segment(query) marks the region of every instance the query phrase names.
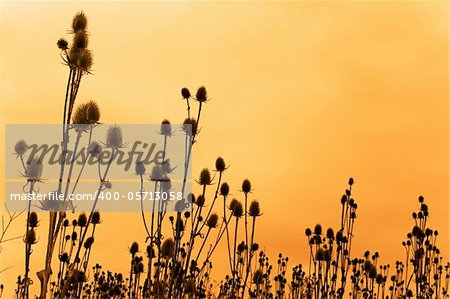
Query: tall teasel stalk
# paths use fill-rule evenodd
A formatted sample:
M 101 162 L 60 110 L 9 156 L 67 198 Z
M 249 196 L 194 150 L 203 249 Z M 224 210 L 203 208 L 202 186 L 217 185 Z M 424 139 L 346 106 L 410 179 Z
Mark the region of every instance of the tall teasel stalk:
M 58 194 L 62 193 L 63 187 L 64 170 L 66 165 L 66 157 L 68 149 L 69 139 L 69 130 L 71 122 L 71 116 L 83 75 L 89 74 L 93 63 L 92 54 L 88 47 L 87 18 L 83 12 L 79 12 L 75 16 L 72 22 L 72 26 L 73 42 L 70 48 L 68 42 L 64 39 L 58 40 L 57 44 L 61 52 L 61 56 L 63 60 L 69 68 L 69 73 L 66 88 L 64 104 L 62 128 L 62 147 L 61 164 L 59 182 L 57 190 Z M 50 215 L 46 257 L 44 269 L 37 273 L 41 283 L 40 299 L 46 298 L 49 279 L 52 271 L 51 266 L 54 249 L 61 225 L 64 220 L 65 212 L 50 211 Z

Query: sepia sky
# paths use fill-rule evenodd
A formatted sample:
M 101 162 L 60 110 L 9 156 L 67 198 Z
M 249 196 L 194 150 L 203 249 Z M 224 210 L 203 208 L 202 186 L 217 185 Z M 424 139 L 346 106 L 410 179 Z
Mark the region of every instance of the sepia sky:
M 381 264 L 404 258 L 401 243 L 412 226 L 411 213 L 418 208 L 417 196 L 423 195 L 430 210 L 432 226 L 440 231 L 440 246 L 447 257 L 449 240 L 448 153 L 448 4 L 443 2 L 179 2 L 41 2 L 0 3 L 0 123 L 60 123 L 68 69 L 61 63 L 56 43 L 59 37 L 71 38 L 68 33 L 73 15 L 82 9 L 89 17 L 90 47 L 94 54 L 94 74 L 87 76 L 81 84 L 78 101 L 96 100 L 100 105 L 103 123 L 159 123 L 165 118 L 179 124 L 185 117 L 185 103 L 181 100 L 180 89 L 188 86 L 193 93 L 199 85 L 205 85 L 212 100 L 204 106 L 200 133 L 193 157 L 194 177 L 205 167 L 213 168 L 216 156 L 222 156 L 230 166 L 225 175 L 234 197 L 242 198 L 241 181 L 250 178 L 254 190 L 249 198 L 260 200 L 263 216 L 257 219 L 256 240 L 274 262 L 279 251 L 289 256 L 292 265 L 307 261 L 308 249 L 304 231 L 319 222 L 325 227 L 338 225 L 340 217 L 340 198 L 350 176 L 355 178 L 354 195 L 359 207 L 355 231 L 354 254 L 361 256 L 365 250 L 380 251 Z M 114 271 L 127 271 L 128 258 L 127 247 L 135 240 L 143 244 L 145 233 L 139 214 L 103 213 L 91 259 Z M 0 274 L 0 281 L 7 286 L 7 295 L 12 293 L 16 277 L 23 272 L 23 241 L 17 240 L 3 245 L 0 254 L 0 268 L 13 267 Z M 39 241 L 32 254 L 32 274 L 44 267 L 47 215 L 40 214 Z M 217 255 L 213 276 L 220 281 L 228 267 L 222 247 Z M 11 236 L 22 234 L 25 218 L 13 223 Z M 0 155 L 11 154 L 13 149 L 4 149 L 4 133 L 2 129 Z M 4 166 L 2 162 L 0 178 L 4 178 Z

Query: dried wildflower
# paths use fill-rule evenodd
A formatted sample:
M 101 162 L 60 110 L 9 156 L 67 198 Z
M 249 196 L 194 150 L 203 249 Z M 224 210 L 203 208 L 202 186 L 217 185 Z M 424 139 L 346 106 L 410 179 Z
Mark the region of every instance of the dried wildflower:
M 186 134 L 191 135 L 196 134 L 197 132 L 197 123 L 195 119 L 193 118 L 186 118 L 183 123 L 183 130 Z
M 35 230 L 31 229 L 32 230 L 29 230 L 24 239 L 24 242 L 27 244 L 32 245 L 37 243 L 36 233 Z
M 92 100 L 87 103 L 86 112 L 86 119 L 88 123 L 92 124 L 97 123 L 100 119 L 100 110 L 98 105 L 94 100 L 93 102 Z
M 169 238 L 163 241 L 161 248 L 161 256 L 167 259 L 169 259 L 173 257 L 174 256 L 175 246 L 174 240 L 171 238 Z
M 255 200 L 251 202 L 249 209 L 249 216 L 253 217 L 257 217 L 261 215 L 259 202 Z
M 354 182 L 353 178 L 349 178 L 348 184 L 351 186 L 355 183 Z
M 222 184 L 220 188 L 220 194 L 223 196 L 228 196 L 229 192 L 229 186 L 226 182 Z
M 199 195 L 195 201 L 194 203 L 198 206 L 200 207 L 204 207 L 205 203 L 205 197 L 203 195 Z
M 98 142 L 94 141 L 90 144 L 89 149 L 89 154 L 97 158 L 99 157 L 102 151 L 102 147 Z
M 237 201 L 234 205 L 232 212 L 233 216 L 237 217 L 238 218 L 242 217 L 243 213 L 244 213 L 243 208 L 243 206 L 241 202 Z
M 159 181 L 163 179 L 163 172 L 161 167 L 157 165 L 153 167 L 150 176 L 151 181 Z
M 312 232 L 310 228 L 307 228 L 305 231 L 305 235 L 309 237 L 310 235 L 311 237 Z
M 94 242 L 94 237 L 90 236 L 92 237 L 88 237 L 83 245 L 85 246 L 83 247 L 87 249 L 91 248 L 91 247 Z
M 324 261 L 325 259 L 325 251 L 321 248 L 319 248 L 316 253 L 316 257 L 315 255 L 316 260 L 320 261 Z
M 251 184 L 249 180 L 247 179 L 245 179 L 242 184 L 242 191 L 245 193 L 249 193 L 251 190 Z
M 75 34 L 73 42 L 73 47 L 76 49 L 86 49 L 88 45 L 88 37 L 87 32 L 83 30 L 80 30 L 75 33 Z
M 78 218 L 78 221 L 77 222 L 79 227 L 86 227 L 87 223 L 87 217 L 85 213 L 81 213 Z
M 317 235 L 321 235 L 322 233 L 322 226 L 319 224 L 317 224 L 314 229 L 314 234 Z
M 78 64 L 79 68 L 85 72 L 90 72 L 91 69 L 93 64 L 93 55 L 91 51 L 86 49 L 82 50 L 79 57 Z
M 87 26 L 87 18 L 83 11 L 79 11 L 74 17 L 72 23 L 72 28 L 74 32 L 76 32 L 82 30 L 86 30 Z
M 217 173 L 218 172 L 223 172 L 226 168 L 225 162 L 223 158 L 219 157 L 216 160 L 215 165 Z
M 124 146 L 123 142 L 122 131 L 120 127 L 118 126 L 112 126 L 108 129 L 106 141 L 106 146 L 109 148 L 115 149 L 120 148 Z
M 259 269 L 257 269 L 254 274 L 253 277 L 253 283 L 257 285 L 258 285 L 262 284 L 263 280 L 263 274 L 261 270 Z
M 181 91 L 182 98 L 187 100 L 188 99 L 191 97 L 191 94 L 188 88 L 182 88 Z
M 216 228 L 218 223 L 218 219 L 219 219 L 218 215 L 214 213 L 215 214 L 211 214 L 208 219 L 206 225 L 207 226 L 210 228 Z
M 64 252 L 61 256 L 60 254 L 59 260 L 64 263 L 67 263 L 69 261 L 69 257 L 68 253 Z
M 41 178 L 43 166 L 41 161 L 39 159 L 35 158 L 31 160 L 29 160 L 27 161 L 27 165 L 24 176 L 32 180 L 38 180 Z
M 82 104 L 78 105 L 72 118 L 72 123 L 75 125 L 79 125 L 88 124 L 88 121 L 86 117 L 87 104 Z
M 103 182 L 103 185 L 105 189 L 111 189 L 112 187 L 112 183 L 110 181 L 107 181 Z
M 137 242 L 133 242 L 130 248 L 129 249 L 130 254 L 134 256 L 139 250 L 139 244 Z
M 164 121 L 163 119 L 160 130 L 160 134 L 164 136 L 169 137 L 172 135 L 172 131 L 171 124 L 169 120 L 165 119 Z
M 95 225 L 96 225 L 100 223 L 101 221 L 100 213 L 97 211 L 96 211 L 92 214 L 91 223 Z
M 328 239 L 334 239 L 334 232 L 332 228 L 328 228 L 327 232 L 326 234 Z
M 236 199 L 232 199 L 229 205 L 229 209 L 232 211 L 233 211 L 235 207 L 238 203 L 238 200 Z
M 212 181 L 209 169 L 205 168 L 201 171 L 198 183 L 203 186 L 211 184 Z
M 28 150 L 28 146 L 26 142 L 23 140 L 19 140 L 15 145 L 14 150 L 16 155 L 19 156 L 23 156 L 26 152 Z
M 135 167 L 135 173 L 140 176 L 145 174 L 145 170 L 146 171 L 144 163 L 141 161 L 137 161 Z
M 68 44 L 67 40 L 63 39 L 65 38 L 61 38 L 57 41 L 57 45 L 59 49 L 63 50 L 67 50 L 68 48 Z
M 199 102 L 206 102 L 207 100 L 207 92 L 205 87 L 203 86 L 202 86 L 198 88 L 196 95 L 196 100 Z
M 30 228 L 34 228 L 37 227 L 39 222 L 38 217 L 36 212 L 31 212 L 33 213 L 30 213 L 28 221 L 28 224 Z

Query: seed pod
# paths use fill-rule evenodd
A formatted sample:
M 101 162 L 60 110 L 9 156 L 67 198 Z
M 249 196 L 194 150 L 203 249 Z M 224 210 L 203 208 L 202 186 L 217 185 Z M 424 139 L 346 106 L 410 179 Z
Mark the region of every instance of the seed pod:
M 205 185 L 209 185 L 211 182 L 211 176 L 209 170 L 210 169 L 205 168 L 201 171 L 199 179 L 199 184 L 205 186 Z
M 245 179 L 242 184 L 242 191 L 245 193 L 249 193 L 251 190 L 251 184 L 249 180 L 247 179 Z
M 88 45 L 88 39 L 87 32 L 83 30 L 78 30 L 75 34 L 73 42 L 73 47 L 76 49 L 86 49 Z
M 90 143 L 89 150 L 89 154 L 97 158 L 99 157 L 102 151 L 102 147 L 98 142 L 94 141 Z
M 161 256 L 164 258 L 169 259 L 173 257 L 174 256 L 175 244 L 173 239 L 171 238 L 165 239 L 161 247 Z
M 238 218 L 242 217 L 242 216 L 244 212 L 243 210 L 243 206 L 241 202 L 237 201 L 237 202 L 234 206 L 233 211 L 232 209 L 233 216 L 234 216 Z
M 38 217 L 36 212 L 32 212 L 31 214 L 30 212 L 28 224 L 30 228 L 36 228 L 38 225 Z
M 182 88 L 181 91 L 182 98 L 187 100 L 188 99 L 191 97 L 191 94 L 188 88 Z
M 100 223 L 101 221 L 100 213 L 97 211 L 96 211 L 92 214 L 91 223 L 95 225 Z
M 139 244 L 137 242 L 133 242 L 130 248 L 129 249 L 130 254 L 134 256 L 139 250 Z
M 37 240 L 36 239 L 36 234 L 34 230 L 32 229 L 30 230 L 29 230 L 24 239 L 24 242 L 27 244 L 31 245 L 36 244 Z
M 251 202 L 249 209 L 249 216 L 253 217 L 257 217 L 261 215 L 259 202 L 255 200 Z
M 163 119 L 160 130 L 160 134 L 164 136 L 169 137 L 172 135 L 172 130 L 171 125 L 169 120 L 165 119 L 164 121 Z
M 27 167 L 25 171 L 25 175 L 24 176 L 32 180 L 39 180 L 42 174 L 42 171 L 43 167 L 42 163 L 39 159 L 33 158 L 35 159 L 29 160 L 27 162 Z
M 86 227 L 87 223 L 87 217 L 85 213 L 81 213 L 78 218 L 78 226 L 81 227 Z
M 146 171 L 144 163 L 141 161 L 137 161 L 135 167 L 135 173 L 140 176 L 145 174 L 145 170 Z
M 196 100 L 199 102 L 206 102 L 207 100 L 207 92 L 205 87 L 203 86 L 202 86 L 198 88 L 196 96 Z
M 92 124 L 97 123 L 100 119 L 100 110 L 98 104 L 94 101 L 90 101 L 87 103 L 86 112 L 86 119 L 88 123 Z
M 199 195 L 195 201 L 195 204 L 200 207 L 204 207 L 205 203 L 205 197 L 203 195 Z
M 317 224 L 314 229 L 315 236 L 316 235 L 321 235 L 322 233 L 322 226 L 319 224 Z
M 226 168 L 225 162 L 223 158 L 219 157 L 216 160 L 215 166 L 217 171 L 219 172 L 223 172 Z
M 80 11 L 74 17 L 72 23 L 72 28 L 74 32 L 76 32 L 82 30 L 86 30 L 87 28 L 87 18 L 84 12 Z
M 106 141 L 106 145 L 107 147 L 115 149 L 120 148 L 123 146 L 123 142 L 122 131 L 120 127 L 118 126 L 112 126 L 108 129 Z
M 68 48 L 68 44 L 67 40 L 63 39 L 65 38 L 61 38 L 57 41 L 57 45 L 59 49 L 63 50 L 67 50 Z
M 218 223 L 218 219 L 219 219 L 218 215 L 214 213 L 215 214 L 210 215 L 207 221 L 206 226 L 208 226 L 210 228 L 216 228 Z
M 263 275 L 262 271 L 258 269 L 259 270 L 256 270 L 253 276 L 253 283 L 257 285 L 258 285 L 262 284 L 263 280 Z
M 220 188 L 220 194 L 223 196 L 228 196 L 229 192 L 229 186 L 226 182 L 222 184 Z
M 21 156 L 25 154 L 28 149 L 28 145 L 27 144 L 24 140 L 19 140 L 15 145 L 14 149 L 17 156 Z

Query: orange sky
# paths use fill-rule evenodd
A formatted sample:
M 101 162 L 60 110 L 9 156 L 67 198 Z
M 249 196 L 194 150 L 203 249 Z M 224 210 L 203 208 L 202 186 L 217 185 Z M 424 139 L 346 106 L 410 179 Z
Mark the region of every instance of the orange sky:
M 79 101 L 96 100 L 102 109 L 102 123 L 158 123 L 165 117 L 176 123 L 184 120 L 185 106 L 179 95 L 180 87 L 206 86 L 212 99 L 204 109 L 202 130 L 194 154 L 194 177 L 205 166 L 213 168 L 215 159 L 220 154 L 230 166 L 225 178 L 238 198 L 242 179 L 249 178 L 255 189 L 251 197 L 260 200 L 264 216 L 258 219 L 256 239 L 274 260 L 277 253 L 282 252 L 296 262 L 305 262 L 307 255 L 307 245 L 304 235 L 305 228 L 320 222 L 326 227 L 339 222 L 339 200 L 349 176 L 355 177 L 354 193 L 359 205 L 354 252 L 361 255 L 365 249 L 380 251 L 382 263 L 404 257 L 401 243 L 411 226 L 411 212 L 417 208 L 417 196 L 424 195 L 430 208 L 432 225 L 441 231 L 441 248 L 448 254 L 449 229 L 448 216 L 448 8 L 446 2 L 187 2 L 8 3 L 0 2 L 0 123 L 60 123 L 67 70 L 60 62 L 56 39 L 65 36 L 74 12 L 84 10 L 89 19 L 90 47 L 94 53 L 94 74 L 83 81 L 78 97 Z M 125 271 L 128 262 L 127 247 L 134 239 L 143 242 L 144 231 L 138 214 L 104 214 L 91 259 L 114 271 Z M 16 276 L 23 271 L 23 244 L 20 240 L 4 245 L 0 256 L 0 268 L 14 266 L 0 275 L 0 281 L 6 283 L 10 294 Z M 40 240 L 32 256 L 32 273 L 43 268 L 46 219 L 43 213 L 38 233 Z M 215 277 L 221 279 L 226 268 L 225 259 L 220 259 L 215 269 Z M 13 226 L 12 234 L 22 233 L 23 218 Z M 4 155 L 2 134 L 0 154 Z

